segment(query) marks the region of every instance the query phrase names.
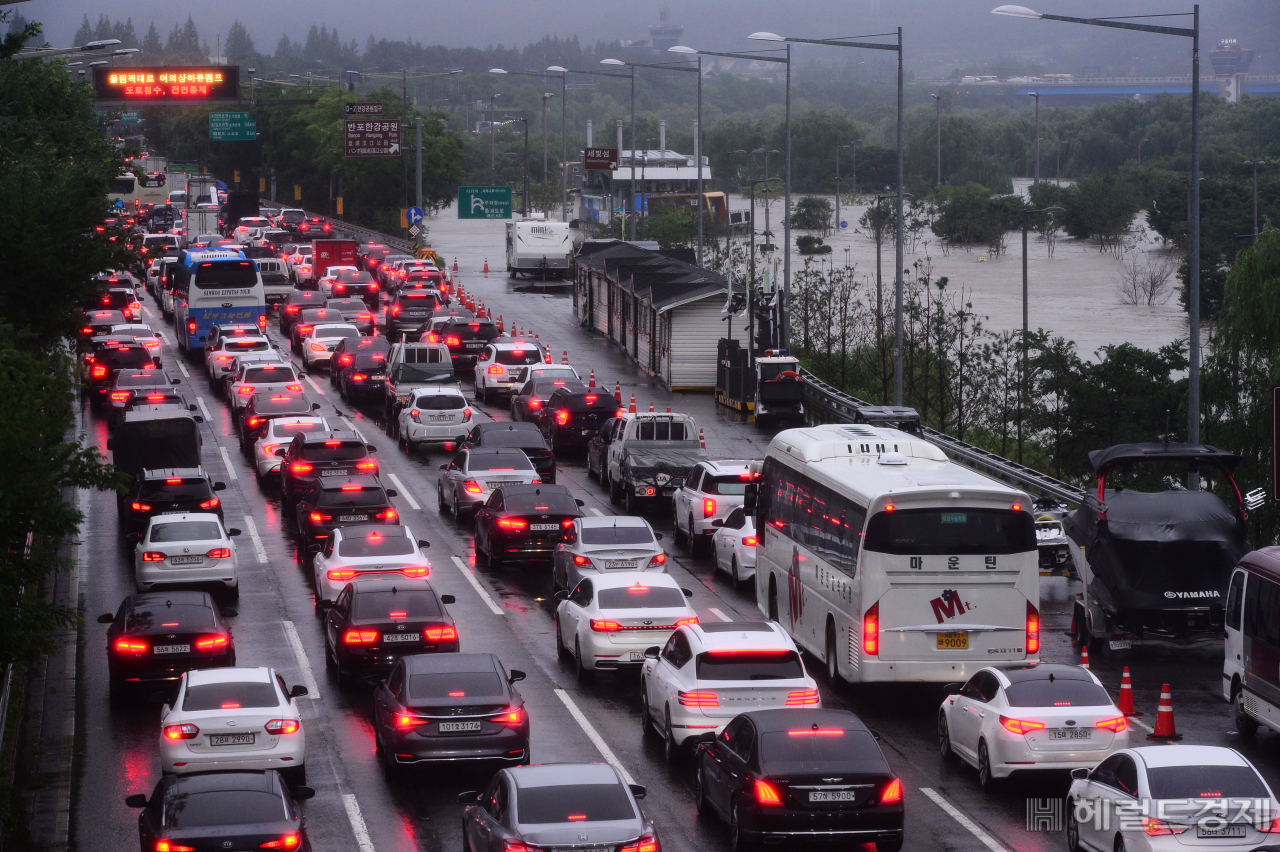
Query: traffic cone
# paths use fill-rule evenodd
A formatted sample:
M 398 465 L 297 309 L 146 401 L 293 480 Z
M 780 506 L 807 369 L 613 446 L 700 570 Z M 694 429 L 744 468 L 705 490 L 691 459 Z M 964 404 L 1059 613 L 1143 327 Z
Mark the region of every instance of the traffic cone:
M 704 431 L 701 427 L 699 430 L 699 434 L 700 450 L 706 450 Z
M 1129 669 L 1125 666 L 1123 672 L 1119 695 L 1117 702 L 1117 706 L 1126 717 L 1143 715 L 1135 711 L 1132 690 L 1131 679 Z
M 1182 736 L 1176 732 L 1169 684 L 1163 684 L 1155 725 L 1153 732 L 1147 736 L 1147 740 L 1173 741 L 1181 740 Z
M 648 411 L 648 413 L 653 413 L 655 412 L 654 403 L 651 401 Z
M 568 354 L 567 351 L 563 351 L 562 360 L 562 364 L 567 365 L 569 364 Z
M 590 373 L 589 384 L 589 389 L 595 389 L 596 386 L 594 370 L 593 368 Z
M 1087 670 L 1090 669 L 1088 648 L 1087 644 L 1082 644 L 1081 649 L 1081 654 L 1078 666 Z
M 503 315 L 500 314 L 496 324 L 498 331 L 500 332 L 504 331 Z
M 614 397 L 616 402 L 620 407 L 622 402 L 620 382 L 615 385 Z
M 671 407 L 669 406 L 667 406 L 666 411 L 666 413 L 671 413 Z
M 487 257 L 484 259 L 483 273 L 487 276 L 489 272 L 489 267 Z
M 629 407 L 627 412 L 632 414 L 637 413 L 636 403 L 634 391 L 631 395 Z
M 456 256 L 453 263 L 452 271 L 456 273 L 459 272 L 459 268 L 458 263 Z

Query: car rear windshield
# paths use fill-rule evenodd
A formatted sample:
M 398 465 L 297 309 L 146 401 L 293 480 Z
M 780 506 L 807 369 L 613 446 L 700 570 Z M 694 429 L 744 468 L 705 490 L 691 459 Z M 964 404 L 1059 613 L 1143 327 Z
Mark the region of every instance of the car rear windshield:
M 681 590 L 673 588 L 645 586 L 637 584 L 628 587 L 599 589 L 597 596 L 598 607 L 603 610 L 657 608 L 681 608 L 685 606 L 685 598 Z
M 517 799 L 516 820 L 521 825 L 629 820 L 636 819 L 636 814 L 627 793 L 621 785 L 616 784 L 578 784 L 520 788 Z
M 639 440 L 672 441 L 686 440 L 690 437 L 686 433 L 686 424 L 682 421 L 644 419 L 640 422 L 638 432 Z
M 483 444 L 487 447 L 493 447 L 543 450 L 547 449 L 546 443 L 540 433 L 522 430 L 521 431 L 499 432 L 490 432 L 484 435 Z
M 592 526 L 583 528 L 581 537 L 583 545 L 621 545 L 650 544 L 655 540 L 651 529 L 646 526 Z
M 116 386 L 120 388 L 139 388 L 169 386 L 170 382 L 165 375 L 158 373 L 148 373 L 133 375 L 121 375 L 117 377 Z
M 450 383 L 456 381 L 454 370 L 448 361 L 426 363 L 425 359 L 420 363 L 409 363 L 403 362 L 396 365 L 392 372 L 392 380 L 398 382 L 421 382 Z
M 835 726 L 819 728 L 816 733 L 812 726 L 797 725 L 794 731 L 768 731 L 763 734 L 758 745 L 760 760 L 766 773 L 770 775 L 780 775 L 827 772 L 856 773 L 884 771 L 888 770 L 877 744 L 869 732 L 858 730 L 844 730 Z
M 155 610 L 145 609 L 134 610 L 126 623 L 126 630 L 156 633 L 164 633 L 210 630 L 216 627 L 213 612 L 205 606 L 176 604 L 169 606 L 160 603 Z
M 140 367 L 151 362 L 151 357 L 147 349 L 141 346 L 111 348 L 100 351 L 96 358 L 99 363 L 103 363 L 111 367 L 119 368 Z
M 257 272 L 252 262 L 247 260 L 239 261 L 212 261 L 199 263 L 196 270 L 195 283 L 197 287 L 205 289 L 215 289 L 231 287 L 248 288 L 257 285 Z
M 291 368 L 273 366 L 245 370 L 244 381 L 250 383 L 280 383 L 297 381 L 298 377 Z
M 325 431 L 327 426 L 322 422 L 301 422 L 295 421 L 291 422 L 278 419 L 273 422 L 273 434 L 277 437 L 284 437 L 297 434 Z
M 435 293 L 424 291 L 411 291 L 400 294 L 398 301 L 401 304 L 408 304 L 413 307 L 421 307 L 423 306 L 434 307 L 438 305 L 438 299 Z
M 468 463 L 468 470 L 475 472 L 525 471 L 532 470 L 532 464 L 524 453 L 472 453 Z
M 166 828 L 192 828 L 196 827 L 278 822 L 289 818 L 283 800 L 279 795 L 259 791 L 229 790 L 192 793 L 183 790 L 178 786 L 171 789 L 165 801 L 163 821 Z
M 563 514 L 576 515 L 579 511 L 575 500 L 570 494 L 556 493 L 544 494 L 523 493 L 505 495 L 505 507 L 508 512 L 523 513 L 552 514 Z
M 355 618 L 360 621 L 377 620 L 413 620 L 440 617 L 442 614 L 438 600 L 433 592 L 421 590 L 393 590 L 394 584 L 390 582 L 388 590 L 360 591 L 355 596 Z
M 154 524 L 151 529 L 150 542 L 155 543 L 193 541 L 216 541 L 222 539 L 220 524 L 213 521 L 184 521 L 159 524 Z
M 280 705 L 276 688 L 272 683 L 250 682 L 230 682 L 205 684 L 187 687 L 181 708 L 186 711 L 201 711 L 225 709 L 272 708 Z
M 344 461 L 362 459 L 369 455 L 368 450 L 364 443 L 357 441 L 328 441 L 323 443 L 306 444 L 303 448 L 302 457 L 310 461 Z
M 222 346 L 225 351 L 238 353 L 242 352 L 259 351 L 265 351 L 270 349 L 270 344 L 268 340 L 264 339 L 247 339 L 243 340 L 229 340 Z
M 702 491 L 706 493 L 728 496 L 737 495 L 745 495 L 748 480 L 736 475 L 730 476 L 718 476 L 706 477 L 702 484 Z
M 385 369 L 387 359 L 385 353 L 360 353 L 354 357 L 353 367 L 358 370 L 368 371 Z
M 868 551 L 900 555 L 996 555 L 1033 552 L 1037 549 L 1033 519 L 1028 512 L 997 509 L 959 509 L 923 508 L 880 512 L 872 516 L 868 524 L 863 547 Z
M 204 478 L 184 478 L 175 477 L 167 479 L 151 480 L 144 482 L 140 490 L 141 499 L 154 499 L 160 497 L 168 499 L 195 498 L 204 498 L 212 493 L 210 485 Z
M 1167 767 L 1148 767 L 1147 774 L 1152 799 L 1194 799 L 1249 798 L 1265 799 L 1269 796 L 1266 786 L 1255 770 L 1248 766 L 1196 765 L 1182 765 Z
M 387 498 L 383 488 L 379 486 L 368 486 L 357 490 L 326 490 L 321 497 L 320 504 L 326 507 L 381 507 L 387 505 Z
M 489 323 L 464 323 L 451 323 L 445 328 L 448 333 L 458 334 L 473 339 L 489 340 L 499 336 L 496 325 Z
M 305 415 L 310 414 L 312 409 L 306 399 L 300 395 L 296 396 L 265 397 L 255 393 L 252 408 L 253 413 L 263 416 L 298 415 Z
M 345 309 L 346 311 L 359 312 L 367 312 L 368 310 L 363 301 L 355 299 L 333 299 L 326 302 L 325 307 L 331 309 L 335 309 L 341 312 Z
M 474 698 L 489 697 L 498 698 L 505 694 L 501 678 L 493 671 L 484 672 L 444 672 L 409 675 L 409 695 L 413 699 Z
M 342 270 L 337 273 L 337 280 L 345 284 L 356 285 L 373 283 L 373 279 L 368 272 L 352 270 Z
M 429 411 L 449 411 L 462 409 L 466 408 L 466 399 L 461 396 L 438 394 L 418 397 L 414 404 L 416 408 Z
M 376 531 L 349 538 L 344 537 L 338 546 L 338 556 L 350 558 L 375 557 L 411 555 L 415 552 L 414 542 L 408 538 L 400 535 L 395 536 L 385 535 Z
M 495 357 L 495 363 L 507 366 L 518 366 L 529 365 L 541 362 L 543 358 L 540 352 L 536 349 L 497 350 Z
M 1004 689 L 1009 706 L 1024 707 L 1083 707 L 1110 706 L 1112 702 L 1107 692 L 1101 687 L 1090 681 L 1056 678 L 1052 680 L 1042 679 L 1017 682 Z
M 581 393 L 562 398 L 570 410 L 577 412 L 593 412 L 598 416 L 603 410 L 612 413 L 617 404 L 611 395 L 590 393 Z
M 317 326 L 313 332 L 313 337 L 319 339 L 348 338 L 359 338 L 361 335 L 358 329 L 346 326 Z
M 797 653 L 789 650 L 773 651 L 734 650 L 719 653 L 705 652 L 697 656 L 697 677 L 702 680 L 743 681 L 789 679 L 796 679 L 804 677 L 804 671 Z

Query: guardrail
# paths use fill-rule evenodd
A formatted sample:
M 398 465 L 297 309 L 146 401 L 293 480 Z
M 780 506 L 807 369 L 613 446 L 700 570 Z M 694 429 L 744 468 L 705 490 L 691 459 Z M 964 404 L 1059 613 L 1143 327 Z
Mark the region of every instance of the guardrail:
M 920 424 L 919 429 L 921 436 L 937 446 L 953 458 L 997 479 L 1017 484 L 1033 493 L 1051 496 L 1076 506 L 1086 499 L 1086 493 L 1080 489 L 1033 469 Z M 869 409 L 884 415 L 883 419 L 892 420 L 893 411 L 856 398 L 827 384 L 807 370 L 802 369 L 806 420 L 811 424 L 831 422 L 845 423 L 868 422 L 865 413 Z
M 412 255 L 415 244 L 409 241 L 393 237 L 383 233 L 347 222 L 335 219 L 327 214 L 322 214 L 311 211 L 304 211 L 311 215 L 320 216 L 333 224 L 334 230 L 375 238 L 387 245 Z M 273 202 L 267 199 L 260 199 L 260 206 L 283 207 L 284 202 Z

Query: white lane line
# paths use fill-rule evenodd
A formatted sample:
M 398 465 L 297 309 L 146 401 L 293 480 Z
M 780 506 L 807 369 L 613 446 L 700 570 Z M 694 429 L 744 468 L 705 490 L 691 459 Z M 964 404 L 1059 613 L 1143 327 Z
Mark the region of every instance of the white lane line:
M 163 330 L 159 330 L 158 334 L 159 333 L 162 340 L 167 346 L 172 347 L 174 346 L 173 342 L 166 332 Z
M 957 808 L 931 788 L 921 787 L 921 791 L 927 796 L 939 807 L 948 814 L 973 835 L 976 839 L 993 852 L 1006 852 L 1005 847 L 1001 845 Z
M 1132 717 L 1128 717 L 1128 721 L 1144 730 L 1150 734 L 1154 732 L 1152 727 L 1137 718 Z
M 141 308 L 144 315 L 149 319 L 154 316 L 153 312 L 144 304 Z
M 212 425 L 212 417 L 202 396 L 197 396 L 197 404 L 206 422 Z
M 304 683 L 308 690 L 308 697 L 314 700 L 319 700 L 321 696 L 313 671 L 301 642 L 297 629 L 292 621 L 286 620 L 282 624 L 288 643 L 301 670 Z
M 564 689 L 557 688 L 553 691 L 566 707 L 580 727 L 595 746 L 607 763 L 616 767 L 621 773 L 628 784 L 635 783 L 634 779 L 628 771 L 622 764 L 580 709 Z
M 183 361 L 183 357 L 182 353 L 176 353 L 173 359 L 182 374 L 186 378 L 190 380 L 191 376 Z
M 731 622 L 734 620 L 718 608 L 711 607 L 709 611 L 722 621 L 725 622 Z
M 389 478 L 399 491 L 400 496 L 404 497 L 415 511 L 421 511 L 421 506 L 418 504 L 402 481 L 394 474 L 389 474 Z
M 219 451 L 227 468 L 228 474 L 231 480 L 234 481 L 238 480 L 238 475 L 233 466 L 227 450 L 224 446 L 219 446 Z
M 604 513 L 599 509 L 595 507 L 590 507 L 590 511 L 596 515 L 602 517 L 604 516 Z
M 499 607 L 490 595 L 479 582 L 474 573 L 464 562 L 461 558 L 453 555 L 452 560 L 476 591 L 482 598 L 495 615 L 505 615 L 503 609 Z
M 323 396 L 325 395 L 325 391 L 321 389 L 319 385 L 308 375 L 304 375 L 303 377 L 306 382 L 310 384 L 313 389 L 318 393 Z
M 374 847 L 364 820 L 355 794 L 345 792 L 342 796 L 344 807 L 360 852 L 375 852 Z
M 266 552 L 252 517 L 245 516 L 244 521 L 247 530 L 254 547 L 259 564 L 267 564 L 268 560 Z

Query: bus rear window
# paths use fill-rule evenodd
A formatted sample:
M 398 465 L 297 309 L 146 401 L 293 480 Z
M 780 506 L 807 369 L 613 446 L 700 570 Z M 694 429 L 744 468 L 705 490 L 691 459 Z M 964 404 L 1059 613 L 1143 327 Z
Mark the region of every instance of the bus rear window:
M 195 286 L 206 289 L 229 288 L 251 288 L 257 284 L 257 272 L 251 261 L 239 261 L 207 262 L 198 264 L 195 279 Z
M 1033 552 L 1037 549 L 1034 524 L 1031 515 L 1022 511 L 996 509 L 948 508 L 901 509 L 880 512 L 872 517 L 867 526 L 864 545 L 866 551 L 898 555 L 997 555 Z

